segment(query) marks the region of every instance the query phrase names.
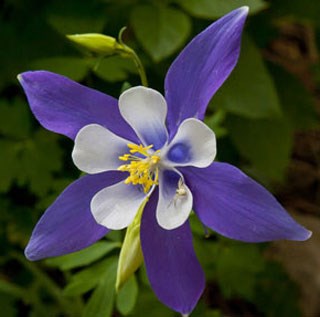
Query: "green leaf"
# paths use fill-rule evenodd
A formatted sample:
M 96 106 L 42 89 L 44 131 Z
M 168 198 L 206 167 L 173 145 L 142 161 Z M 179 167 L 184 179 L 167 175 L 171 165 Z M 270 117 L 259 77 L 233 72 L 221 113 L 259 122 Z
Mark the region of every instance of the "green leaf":
M 190 224 L 193 234 L 197 236 L 198 237 L 203 238 L 207 236 L 207 229 L 199 219 L 194 212 L 191 212 L 189 219 Z
M 112 269 L 114 264 L 118 260 L 114 257 L 112 258 L 108 258 L 99 262 L 99 263 L 93 265 L 88 268 L 81 271 L 77 273 L 72 276 L 70 282 L 63 291 L 63 294 L 67 296 L 74 296 L 78 295 L 83 294 L 92 289 L 97 285 L 98 285 L 102 278 L 102 275 L 111 267 Z M 114 284 L 113 287 L 114 289 Z
M 282 107 L 284 113 L 290 124 L 294 130 L 299 130 L 308 129 L 316 127 L 319 122 L 318 116 L 315 109 L 315 101 L 310 94 L 298 79 L 281 68 L 273 65 L 271 69 L 281 102 Z
M 28 7 L 27 12 L 20 11 L 16 12 L 11 19 L 0 20 L 0 42 L 5 44 L 5 49 L 0 50 L 0 58 L 1 62 L 0 75 L 0 89 L 11 84 L 17 84 L 17 80 L 16 77 L 18 73 L 28 70 L 28 66 L 33 59 L 44 58 L 54 56 L 59 54 L 62 55 L 71 51 L 71 47 L 66 45 L 68 43 L 60 36 L 44 21 L 44 17 L 40 15 L 33 16 L 29 16 L 30 12 L 30 8 Z
M 30 233 L 34 225 L 34 220 L 32 217 L 32 209 L 26 206 L 19 206 L 12 204 L 9 208 L 7 212 L 9 212 L 12 214 L 10 216 L 11 220 L 6 226 L 6 232 L 7 238 L 10 243 L 20 247 L 24 248 L 30 238 Z M 3 211 L 5 210 L 1 209 L 3 213 Z
M 237 66 L 223 86 L 219 90 L 210 103 L 210 107 L 217 107 L 237 115 L 255 119 L 262 118 L 278 117 L 281 113 L 279 100 L 276 89 L 267 68 L 264 64 L 260 53 L 258 49 L 252 41 L 246 36 L 244 36 L 240 59 Z
M 131 22 L 137 38 L 146 51 L 150 54 L 154 61 L 158 62 L 171 55 L 179 49 L 184 44 L 190 33 L 191 27 L 191 22 L 188 16 L 182 12 L 172 8 L 162 6 L 142 5 L 136 7 L 133 11 L 131 17 Z
M 60 170 L 62 166 L 62 154 L 61 149 L 57 141 L 59 137 L 42 130 L 31 135 L 31 127 L 29 113 L 25 104 L 22 104 L 19 100 L 15 100 L 11 105 L 4 103 L 0 103 L 0 133 L 7 137 L 0 140 L 1 145 L 0 170 L 0 191 L 6 192 L 15 180 L 20 185 L 30 184 L 31 191 L 39 196 L 45 195 L 50 188 L 53 176 L 52 174 Z
M 122 243 L 124 236 L 123 232 L 120 230 L 114 230 L 110 232 L 109 232 L 106 237 L 107 239 L 111 241 L 116 242 Z
M 139 276 L 139 280 L 143 285 L 148 286 L 150 287 L 150 283 L 148 277 L 146 269 L 145 264 L 142 264 L 138 272 L 137 272 Z
M 192 317 L 223 317 L 220 311 L 220 310 L 215 309 L 211 309 L 206 305 L 202 302 L 200 301 L 197 305 L 192 313 Z
M 89 2 L 83 2 L 75 0 L 70 0 L 66 1 L 62 0 L 56 0 L 50 4 L 47 9 L 48 11 L 48 22 L 59 32 L 64 35 L 66 34 L 85 33 L 101 33 L 105 24 L 106 20 L 106 15 L 104 12 L 104 7 L 100 4 L 95 1 Z
M 29 184 L 31 191 L 40 196 L 45 195 L 51 187 L 51 183 L 54 173 L 60 170 L 62 166 L 62 152 L 58 142 L 58 136 L 43 130 L 37 132 L 30 138 L 19 144 L 20 147 L 19 158 L 20 163 L 17 167 L 18 171 L 16 177 L 19 185 Z
M 105 58 L 97 62 L 96 66 L 93 69 L 94 73 L 98 76 L 104 80 L 111 82 L 122 81 L 126 80 L 130 73 L 136 74 L 137 70 L 132 60 L 128 59 L 118 56 L 113 56 L 111 57 Z
M 132 277 L 126 282 L 117 295 L 117 298 L 116 303 L 118 311 L 123 315 L 128 315 L 134 308 L 137 299 L 138 291 L 138 285 L 136 279 L 134 275 L 132 275 Z
M 7 192 L 15 180 L 17 175 L 19 175 L 20 157 L 19 157 L 21 146 L 22 148 L 24 142 L 30 137 L 31 123 L 29 110 L 24 102 L 19 99 L 15 99 L 10 103 L 3 100 L 0 101 L 0 133 L 3 137 L 0 141 L 1 154 L 0 159 L 0 192 Z
M 31 126 L 30 111 L 24 102 L 19 99 L 15 99 L 12 103 L 8 103 L 4 100 L 0 100 L 0 133 L 7 137 L 14 138 L 25 138 L 29 135 Z
M 208 0 L 176 0 L 177 3 L 191 15 L 198 18 L 215 19 L 220 17 L 228 13 L 233 10 L 242 6 L 249 6 L 249 14 L 254 14 L 264 9 L 268 6 L 266 2 L 261 0 Z
M 1 140 L 0 141 L 1 154 L 0 159 L 0 192 L 7 192 L 10 188 L 13 183 L 18 172 L 18 167 L 20 163 L 17 154 L 17 148 L 16 143 L 5 139 Z
M 257 246 L 255 245 L 233 243 L 221 247 L 220 252 L 217 256 L 216 261 L 216 268 L 217 280 L 221 290 L 226 297 L 229 297 L 239 295 L 249 300 L 253 298 L 257 281 L 257 274 L 263 270 L 265 264 L 262 256 Z
M 110 264 L 104 274 L 100 277 L 100 281 L 98 287 L 94 291 L 85 307 L 82 317 L 107 317 L 111 316 L 112 312 L 115 292 L 115 287 L 117 264 L 117 258 L 113 258 Z
M 122 246 L 118 243 L 106 241 L 98 241 L 93 245 L 83 250 L 70 254 L 46 260 L 46 264 L 50 266 L 58 267 L 62 270 L 69 270 L 74 268 L 83 266 L 88 265 L 99 259 L 116 248 Z
M 18 316 L 18 306 L 16 301 L 15 298 L 12 297 L 7 295 L 8 294 L 0 294 L 0 300 L 1 312 L 2 316 L 9 317 L 14 317 Z
M 243 157 L 249 160 L 261 176 L 267 180 L 281 181 L 289 161 L 292 145 L 292 134 L 291 129 L 288 123 L 285 119 L 269 120 L 271 119 L 259 120 L 252 120 L 231 115 L 227 117 L 226 123 L 229 135 Z
M 142 289 L 139 293 L 138 299 L 139 305 L 136 305 L 134 310 L 130 316 L 131 317 L 151 316 L 154 317 L 173 317 L 178 315 L 175 312 L 168 308 L 159 301 L 149 287 Z
M 24 289 L 20 288 L 20 286 L 15 285 L 7 281 L 0 279 L 0 292 L 3 293 L 10 295 L 10 296 L 22 299 L 24 299 L 27 297 L 28 293 L 26 293 Z
M 219 138 L 224 136 L 227 134 L 227 130 L 222 125 L 225 119 L 226 115 L 225 111 L 223 110 L 219 110 L 210 116 L 206 116 L 204 121 L 207 126 L 211 128 L 214 132 L 217 138 Z
M 216 263 L 216 259 L 218 255 L 218 249 L 219 245 L 213 240 L 203 237 L 195 236 L 194 243 L 194 247 L 198 258 L 201 259 L 201 264 L 204 271 L 207 279 L 210 280 L 214 280 L 216 279 L 214 270 L 212 269 L 214 268 Z
M 52 57 L 48 58 L 38 59 L 32 62 L 29 66 L 29 70 L 40 70 L 38 69 L 46 70 L 60 74 L 68 77 L 76 81 L 80 81 L 83 80 L 90 68 L 88 64 L 85 59 L 76 57 Z
M 299 304 L 300 292 L 301 291 L 298 286 L 290 278 L 280 263 L 270 262 L 260 274 L 255 294 L 254 302 L 259 311 L 268 317 L 275 317 L 282 316 L 299 317 L 303 316 L 300 310 Z
M 125 81 L 126 82 L 123 82 L 120 92 L 121 92 L 121 94 L 132 87 L 132 86 L 129 82 Z
M 320 6 L 319 2 L 315 1 L 311 1 L 291 0 L 272 0 L 271 12 L 273 16 L 293 16 L 300 21 L 307 20 L 311 21 L 319 26 L 320 22 L 319 18 Z

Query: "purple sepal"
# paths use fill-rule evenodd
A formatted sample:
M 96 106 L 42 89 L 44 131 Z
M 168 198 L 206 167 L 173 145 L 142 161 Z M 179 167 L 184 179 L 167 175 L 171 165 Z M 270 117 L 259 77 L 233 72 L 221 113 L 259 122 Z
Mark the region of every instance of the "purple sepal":
M 205 287 L 205 278 L 201 267 L 197 259 L 193 248 L 191 231 L 188 222 L 176 229 L 172 230 L 165 230 L 160 227 L 155 217 L 155 213 L 158 197 L 158 189 L 150 199 L 146 206 L 142 217 L 141 228 L 141 242 L 144 259 L 149 280 L 153 289 L 159 300 L 172 309 L 183 314 L 188 314 L 193 310 L 199 299 Z
M 172 138 L 181 122 L 185 119 L 190 117 L 194 117 L 202 120 L 204 116 L 207 105 L 214 94 L 227 78 L 235 66 L 239 56 L 242 32 L 244 24 L 248 11 L 248 7 L 242 7 L 226 15 L 218 20 L 197 36 L 187 45 L 172 64 L 166 76 L 165 83 L 165 93 L 168 106 L 167 126 L 169 131 L 170 138 Z
M 72 139 L 74 139 L 79 130 L 86 125 L 93 123 L 100 124 L 116 134 L 134 142 L 137 142 L 137 137 L 129 125 L 124 120 L 120 114 L 117 101 L 116 99 L 93 89 L 81 85 L 63 76 L 46 71 L 30 71 L 20 74 L 18 77 L 23 88 L 26 94 L 32 111 L 43 127 L 51 131 L 65 135 Z
M 278 202 L 272 194 L 259 184 L 235 167 L 226 163 L 221 163 L 215 162 L 207 168 L 201 169 L 191 167 L 179 168 L 184 175 L 187 183 L 193 194 L 194 204 L 194 208 L 197 214 L 204 225 L 221 234 L 227 237 L 247 242 L 262 242 L 282 239 L 303 241 L 310 237 L 311 232 L 307 230 L 296 222 L 284 209 Z
M 99 174 L 84 176 L 77 180 L 67 187 L 46 211 L 41 218 L 34 229 L 30 240 L 25 250 L 25 254 L 28 259 L 33 261 L 49 257 L 62 255 L 80 250 L 92 244 L 104 236 L 108 231 L 106 228 L 96 223 L 90 211 L 90 202 L 92 198 L 97 192 L 106 187 L 116 183 L 122 180 L 126 177 L 125 173 L 119 172 L 107 172 Z

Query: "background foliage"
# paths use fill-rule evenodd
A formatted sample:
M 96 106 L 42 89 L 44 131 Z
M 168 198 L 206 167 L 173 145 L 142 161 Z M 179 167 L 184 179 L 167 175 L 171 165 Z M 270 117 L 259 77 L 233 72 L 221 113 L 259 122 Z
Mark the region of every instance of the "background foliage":
M 318 128 L 318 117 L 314 106 L 315 90 L 320 80 L 320 71 L 316 46 L 320 40 L 319 5 L 317 1 L 285 0 L 264 1 L 260 0 L 104 0 L 76 1 L 3 0 L 0 5 L 0 174 L 0 267 L 0 303 L 2 316 L 81 316 L 85 317 L 132 316 L 178 316 L 157 301 L 151 290 L 143 268 L 116 295 L 114 288 L 117 260 L 123 233 L 115 232 L 89 248 L 74 254 L 33 263 L 27 261 L 23 255 L 23 249 L 27 243 L 34 225 L 45 209 L 70 182 L 80 175 L 70 161 L 71 141 L 42 129 L 32 116 L 22 91 L 16 79 L 17 74 L 26 70 L 43 69 L 56 72 L 117 97 L 125 86 L 139 84 L 138 72 L 131 61 L 115 56 L 101 60 L 97 68 L 97 59 L 80 50 L 65 38 L 65 34 L 99 32 L 116 37 L 123 26 L 128 27 L 124 34 L 124 41 L 138 52 L 146 68 L 151 87 L 163 92 L 163 80 L 170 63 L 189 40 L 220 16 L 242 5 L 250 5 L 250 15 L 246 26 L 240 61 L 234 72 L 210 103 L 206 123 L 218 134 L 218 159 L 237 165 L 271 189 L 278 188 L 287 181 L 287 170 L 297 132 Z M 195 219 L 191 219 L 195 236 L 194 243 L 207 277 L 208 285 L 201 301 L 192 316 L 217 317 L 223 313 L 235 316 L 301 316 L 297 301 L 299 291 L 279 264 L 267 260 L 264 255 L 267 245 L 245 244 L 225 239 L 212 233 L 206 238 L 203 228 Z

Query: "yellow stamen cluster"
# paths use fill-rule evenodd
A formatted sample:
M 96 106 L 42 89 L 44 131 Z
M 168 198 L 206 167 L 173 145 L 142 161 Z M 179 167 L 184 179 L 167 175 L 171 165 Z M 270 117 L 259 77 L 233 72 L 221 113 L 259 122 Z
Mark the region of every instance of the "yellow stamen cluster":
M 130 161 L 130 163 L 122 165 L 117 169 L 121 171 L 125 171 L 130 173 L 129 177 L 125 180 L 125 184 L 141 185 L 143 188 L 145 193 L 148 193 L 151 187 L 158 184 L 158 168 L 157 166 L 161 158 L 156 154 L 159 154 L 159 150 L 149 155 L 148 151 L 154 146 L 152 145 L 145 147 L 141 145 L 132 144 L 128 144 L 130 154 L 125 154 L 118 158 L 122 161 Z M 139 157 L 133 154 L 140 153 L 144 157 Z

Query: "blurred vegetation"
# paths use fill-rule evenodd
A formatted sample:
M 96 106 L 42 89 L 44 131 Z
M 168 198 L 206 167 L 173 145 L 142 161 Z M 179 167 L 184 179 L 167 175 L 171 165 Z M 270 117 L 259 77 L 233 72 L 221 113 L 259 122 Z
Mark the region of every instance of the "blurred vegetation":
M 17 74 L 27 70 L 45 69 L 61 74 L 117 97 L 125 86 L 139 84 L 139 77 L 132 61 L 115 56 L 100 61 L 75 47 L 64 34 L 98 32 L 116 37 L 123 26 L 128 26 L 122 39 L 136 50 L 145 65 L 151 87 L 163 92 L 163 80 L 170 64 L 188 41 L 217 18 L 241 5 L 250 5 L 250 16 L 246 25 L 240 61 L 234 72 L 212 100 L 208 108 L 206 123 L 218 134 L 218 159 L 235 164 L 270 188 L 284 181 L 292 150 L 294 133 L 313 128 L 319 125 L 308 77 L 318 86 L 320 81 L 320 70 L 316 46 L 320 41 L 320 5 L 316 1 L 286 0 L 263 1 L 259 0 L 104 0 L 78 1 L 3 0 L 0 4 L 0 202 L 1 209 L 0 218 L 0 296 L 1 316 L 9 317 L 22 316 L 38 317 L 69 316 L 97 317 L 120 316 L 179 316 L 159 303 L 151 291 L 143 268 L 129 280 L 117 295 L 114 291 L 117 257 L 123 236 L 118 232 L 111 233 L 103 240 L 85 250 L 69 255 L 33 263 L 24 259 L 23 252 L 37 219 L 66 186 L 80 175 L 70 160 L 72 142 L 42 129 L 32 116 L 23 93 L 16 80 Z M 301 316 L 297 302 L 299 291 L 289 279 L 281 266 L 265 259 L 263 252 L 268 245 L 253 245 L 232 241 L 212 234 L 207 239 L 203 229 L 196 219 L 192 218 L 195 248 L 207 275 L 207 288 L 192 317 L 217 317 L 224 313 L 234 316 Z

